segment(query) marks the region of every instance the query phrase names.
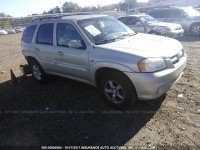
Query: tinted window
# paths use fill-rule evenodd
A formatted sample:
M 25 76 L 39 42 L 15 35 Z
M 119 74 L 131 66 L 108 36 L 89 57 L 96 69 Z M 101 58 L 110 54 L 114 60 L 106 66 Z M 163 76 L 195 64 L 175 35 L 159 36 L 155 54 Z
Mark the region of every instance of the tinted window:
M 71 24 L 63 23 L 58 23 L 57 26 L 57 44 L 58 46 L 62 46 L 69 47 L 68 43 L 72 40 L 80 41 L 82 43 L 83 47 L 84 50 L 85 48 L 85 44 L 83 40 L 78 32 Z
M 123 17 L 124 18 L 119 18 L 118 20 L 127 25 L 128 23 L 127 22 L 127 18 Z
M 31 43 L 32 41 L 33 36 L 36 29 L 37 25 L 31 25 L 33 26 L 28 26 L 25 31 L 23 37 L 23 41 L 27 43 Z
M 157 11 L 152 11 L 148 14 L 151 16 L 155 18 L 169 18 L 169 10 L 155 10 Z
M 49 24 L 44 24 L 40 25 L 37 35 L 37 43 L 41 44 L 52 45 L 53 45 L 53 30 L 54 24 L 52 23 L 47 23 Z
M 176 9 L 172 9 L 171 11 L 170 9 L 170 18 L 182 18 L 182 12 L 181 11 Z
M 127 17 L 127 25 L 134 25 L 139 22 L 140 22 L 138 18 L 136 17 Z
M 158 18 L 159 11 L 153 11 L 149 12 L 149 15 L 155 18 Z
M 120 21 L 127 25 L 134 25 L 138 22 L 140 22 L 138 18 L 136 17 L 126 17 L 122 18 L 119 18 L 119 22 Z

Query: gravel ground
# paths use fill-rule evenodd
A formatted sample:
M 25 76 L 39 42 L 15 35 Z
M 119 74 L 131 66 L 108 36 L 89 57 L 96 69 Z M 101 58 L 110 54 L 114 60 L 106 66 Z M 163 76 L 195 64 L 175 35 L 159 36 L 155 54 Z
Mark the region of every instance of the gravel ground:
M 71 80 L 58 77 L 50 77 L 49 83 L 43 84 L 39 84 L 34 81 L 31 76 L 24 77 L 20 72 L 19 67 L 20 64 L 26 64 L 25 60 L 20 58 L 18 61 L 12 62 L 12 58 L 8 61 L 0 60 L 5 62 L 0 64 L 0 148 L 14 148 L 37 149 L 29 146 L 47 146 L 54 145 L 67 146 L 71 145 L 78 146 L 92 145 L 111 146 L 129 146 L 133 148 L 138 148 L 175 149 L 200 149 L 200 64 L 200 38 L 187 35 L 178 39 L 185 48 L 188 58 L 187 66 L 181 79 L 162 97 L 156 100 L 150 101 L 140 101 L 132 108 L 123 112 L 115 110 L 104 103 L 99 95 L 98 90 L 91 86 Z M 1 48 L 15 51 L 15 43 L 18 48 L 19 46 L 21 34 L 6 36 L 3 43 L 0 39 Z M 13 86 L 10 81 L 10 69 L 13 69 L 14 73 L 18 77 L 19 83 Z M 11 48 L 7 43 L 15 36 L 16 39 Z

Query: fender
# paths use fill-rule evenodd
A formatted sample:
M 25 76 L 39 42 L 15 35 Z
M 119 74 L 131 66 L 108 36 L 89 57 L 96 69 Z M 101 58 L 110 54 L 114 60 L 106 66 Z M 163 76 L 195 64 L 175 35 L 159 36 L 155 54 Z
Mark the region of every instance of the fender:
M 117 63 L 113 62 L 101 61 L 102 62 L 98 62 L 94 64 L 90 67 L 90 72 L 91 80 L 96 86 L 95 75 L 97 70 L 103 68 L 109 68 L 121 71 L 122 72 L 135 72 L 135 71 L 128 67 L 124 65 Z
M 23 51 L 23 55 L 26 57 L 32 57 L 36 59 L 40 64 L 42 62 L 40 61 L 41 59 L 35 54 L 31 52 L 25 51 Z

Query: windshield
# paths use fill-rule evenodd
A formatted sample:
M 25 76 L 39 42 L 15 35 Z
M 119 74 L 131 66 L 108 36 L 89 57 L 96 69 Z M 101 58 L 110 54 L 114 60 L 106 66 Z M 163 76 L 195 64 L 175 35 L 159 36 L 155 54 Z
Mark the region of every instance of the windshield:
M 200 16 L 200 13 L 196 10 L 192 8 L 185 8 L 184 11 L 190 16 Z
M 139 17 L 142 22 L 147 23 L 158 22 L 156 19 L 150 16 L 139 16 Z
M 135 33 L 129 28 L 117 20 L 112 17 L 101 17 L 99 18 L 94 18 L 81 20 L 77 22 L 80 27 L 93 44 L 98 45 L 112 42 L 126 38 L 126 37 L 135 35 Z

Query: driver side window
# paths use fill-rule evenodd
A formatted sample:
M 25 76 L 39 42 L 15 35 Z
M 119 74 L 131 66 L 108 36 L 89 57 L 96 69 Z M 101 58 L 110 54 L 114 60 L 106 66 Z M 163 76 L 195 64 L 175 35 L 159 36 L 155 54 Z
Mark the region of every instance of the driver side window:
M 86 49 L 86 46 L 83 40 L 78 32 L 73 25 L 66 23 L 58 23 L 57 26 L 57 46 L 69 47 L 69 42 L 72 41 L 80 41 L 83 46 L 81 49 Z
M 127 20 L 127 25 L 135 25 L 140 22 L 138 18 L 136 17 L 128 17 Z

